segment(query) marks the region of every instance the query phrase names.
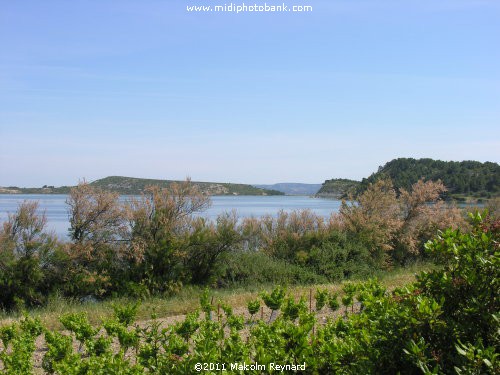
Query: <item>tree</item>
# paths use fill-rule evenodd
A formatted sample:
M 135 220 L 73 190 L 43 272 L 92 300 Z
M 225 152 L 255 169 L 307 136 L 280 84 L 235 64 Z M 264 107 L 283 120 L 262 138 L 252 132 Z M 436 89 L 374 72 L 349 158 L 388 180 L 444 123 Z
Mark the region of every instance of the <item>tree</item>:
M 139 198 L 131 200 L 127 206 L 127 215 L 129 226 L 129 237 L 132 254 L 141 261 L 136 266 L 136 277 L 145 282 L 152 291 L 164 292 L 177 288 L 183 280 L 190 278 L 185 274 L 184 261 L 186 257 L 182 242 L 184 234 L 190 230 L 194 213 L 202 211 L 210 206 L 210 198 L 188 179 L 183 183 L 173 183 L 167 188 L 152 186 L 146 188 L 146 192 Z
M 433 237 L 438 230 L 443 230 L 446 228 L 467 228 L 467 224 L 461 211 L 453 205 L 443 202 L 440 198 L 447 190 L 442 181 L 425 181 L 421 179 L 411 186 L 411 191 L 400 189 L 399 201 L 400 205 L 402 223 L 395 240 L 394 248 L 396 257 L 402 262 L 409 256 L 419 255 L 423 250 L 423 244 L 428 240 Z
M 119 201 L 119 194 L 114 192 L 105 191 L 94 187 L 84 181 L 71 189 L 69 196 L 66 202 L 69 206 L 70 236 L 73 242 L 79 244 L 85 244 L 95 248 L 101 245 L 113 243 L 121 239 L 126 229 L 126 224 L 124 212 Z
M 237 227 L 238 218 L 234 212 L 220 215 L 217 219 L 216 223 L 210 222 L 203 218 L 197 218 L 193 223 L 193 227 L 192 232 L 186 234 L 185 241 L 183 247 L 186 254 L 186 263 L 191 275 L 191 282 L 198 284 L 203 284 L 208 282 L 217 273 L 217 265 L 220 261 L 229 251 L 234 250 L 236 246 L 240 245 L 243 239 Z
M 120 276 L 126 272 L 128 266 L 127 262 L 131 256 L 127 241 L 127 225 L 124 207 L 120 202 L 118 193 L 101 190 L 83 181 L 71 190 L 66 202 L 69 206 L 70 236 L 72 243 L 68 248 L 68 254 L 72 261 L 69 273 L 72 280 L 68 285 L 71 289 L 70 294 L 90 294 L 101 295 L 109 292 L 109 288 L 120 284 Z
M 127 217 L 129 222 L 130 236 L 135 246 L 136 250 L 144 251 L 146 246 L 157 243 L 169 238 L 173 235 L 180 234 L 189 226 L 190 220 L 193 214 L 207 209 L 211 203 L 209 196 L 201 191 L 196 185 L 192 184 L 189 178 L 185 182 L 179 183 L 174 182 L 167 188 L 161 188 L 157 186 L 152 186 L 146 187 L 145 192 L 140 198 L 131 200 L 128 205 L 127 210 Z
M 47 281 L 52 276 L 53 258 L 58 245 L 55 235 L 45 231 L 47 221 L 45 214 L 38 215 L 38 202 L 25 201 L 20 204 L 16 213 L 10 214 L 0 229 L 0 307 L 12 308 L 17 305 L 26 305 L 30 306 L 39 305 L 43 303 L 51 286 Z
M 365 192 L 359 196 L 357 202 L 350 203 L 343 200 L 339 213 L 339 217 L 347 231 L 353 233 L 364 242 L 368 245 L 373 258 L 377 260 L 382 264 L 388 260 L 388 254 L 393 248 L 393 240 L 396 234 L 403 224 L 400 215 L 400 207 L 397 198 L 396 192 L 393 187 L 392 182 L 388 179 L 383 179 L 369 185 Z

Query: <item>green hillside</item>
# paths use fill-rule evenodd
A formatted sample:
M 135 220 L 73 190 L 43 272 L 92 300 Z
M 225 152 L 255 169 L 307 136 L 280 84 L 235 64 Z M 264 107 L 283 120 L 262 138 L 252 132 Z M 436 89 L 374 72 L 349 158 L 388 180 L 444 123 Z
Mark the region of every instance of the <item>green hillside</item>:
M 161 187 L 167 187 L 172 183 L 177 181 L 169 180 L 149 179 L 115 176 L 112 176 L 94 181 L 90 185 L 106 190 L 115 191 L 121 194 L 128 195 L 134 195 L 141 194 L 148 185 L 157 185 Z M 256 188 L 254 186 L 242 184 L 205 182 L 192 182 L 199 186 L 202 191 L 212 195 L 284 195 L 284 193 L 274 190 Z M 67 186 L 61 187 L 45 186 L 41 188 L 24 188 L 12 187 L 1 189 L 0 193 L 44 194 L 68 194 L 71 188 Z
M 347 179 L 332 179 L 330 180 L 326 180 L 320 189 L 317 193 L 316 196 L 320 197 L 340 199 L 347 198 L 349 194 L 354 194 L 357 190 L 361 182 Z
M 435 160 L 428 158 L 423 159 L 403 158 L 399 158 L 391 161 L 380 167 L 377 172 L 368 177 L 363 179 L 360 186 L 360 191 L 363 191 L 369 184 L 383 177 L 390 177 L 396 188 L 410 189 L 411 185 L 418 181 L 421 177 L 427 180 L 441 180 L 448 189 L 448 195 L 453 198 L 458 199 L 465 199 L 466 197 L 477 198 L 489 198 L 500 195 L 500 168 L 499 164 L 491 162 L 465 161 L 460 162 Z
M 170 180 L 148 179 L 115 176 L 111 176 L 92 182 L 91 185 L 107 190 L 117 191 L 121 194 L 139 194 L 144 191 L 145 187 L 151 185 L 156 185 L 162 187 L 167 187 L 172 183 L 177 181 Z M 257 188 L 250 185 L 242 184 L 225 183 L 205 182 L 193 182 L 194 184 L 199 186 L 201 190 L 211 195 L 282 195 L 284 194 L 278 191 Z
M 44 185 L 43 187 L 18 187 L 16 186 L 0 187 L 0 194 L 69 194 L 70 190 L 73 186 L 65 186 L 57 187 Z

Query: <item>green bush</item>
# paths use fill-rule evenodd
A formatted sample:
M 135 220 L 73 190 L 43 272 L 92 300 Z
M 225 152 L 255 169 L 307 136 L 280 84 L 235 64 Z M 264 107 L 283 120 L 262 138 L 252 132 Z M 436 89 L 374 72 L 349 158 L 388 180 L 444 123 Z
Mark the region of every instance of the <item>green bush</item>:
M 46 217 L 37 213 L 39 203 L 26 201 L 19 205 L 17 212 L 9 215 L 8 219 L 0 228 L 0 308 L 10 309 L 39 306 L 45 304 L 49 295 L 53 292 L 58 282 L 61 282 L 58 260 L 62 253 L 61 248 L 53 235 L 45 231 Z
M 232 253 L 226 260 L 222 275 L 219 280 L 219 284 L 223 286 L 238 285 L 284 284 L 288 285 L 301 284 L 319 284 L 327 282 L 326 278 L 315 273 L 309 268 L 289 263 L 283 260 L 274 259 L 262 252 L 256 251 L 244 251 Z
M 500 324 L 499 319 L 500 301 L 498 295 L 500 289 L 499 222 L 484 220 L 477 214 L 473 219 L 474 228 L 471 233 L 449 230 L 443 232 L 434 240 L 426 245 L 427 250 L 444 264 L 441 269 L 420 274 L 416 282 L 404 288 L 397 289 L 390 295 L 386 294 L 383 288 L 372 282 L 356 287 L 363 304 L 362 314 L 349 316 L 346 321 L 340 320 L 326 327 L 318 335 L 324 342 L 324 352 L 330 360 L 321 364 L 323 371 L 354 373 L 387 373 L 424 374 L 439 373 L 496 374 L 500 369 L 498 358 Z M 349 292 L 344 299 L 345 304 L 351 303 Z
M 331 234 L 330 238 L 317 247 L 313 247 L 310 251 L 307 258 L 306 265 L 316 273 L 325 277 L 330 281 L 339 281 L 355 277 L 365 277 L 371 274 L 376 268 L 371 259 L 370 253 L 365 245 L 353 238 L 349 238 L 345 233 L 336 232 Z

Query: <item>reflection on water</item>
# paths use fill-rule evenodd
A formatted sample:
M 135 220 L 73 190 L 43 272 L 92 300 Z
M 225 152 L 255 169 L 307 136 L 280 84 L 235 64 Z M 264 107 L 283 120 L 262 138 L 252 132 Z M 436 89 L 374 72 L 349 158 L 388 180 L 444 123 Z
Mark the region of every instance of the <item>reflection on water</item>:
M 215 196 L 211 198 L 212 204 L 210 208 L 199 214 L 202 216 L 210 219 L 214 219 L 222 213 L 226 212 L 235 211 L 240 218 L 249 217 L 259 217 L 265 215 L 269 215 L 276 216 L 280 210 L 288 211 L 309 209 L 318 215 L 325 217 L 329 217 L 333 212 L 338 212 L 341 202 L 337 200 L 314 198 L 303 196 Z M 67 195 L 45 195 L 41 194 L 25 195 L 18 195 L 0 194 L 0 222 L 6 221 L 9 213 L 14 213 L 17 209 L 19 204 L 26 200 L 35 200 L 39 202 L 39 208 L 40 212 L 45 212 L 48 222 L 47 226 L 49 230 L 53 230 L 60 238 L 65 238 L 69 227 L 69 221 L 67 207 L 66 203 Z M 129 197 L 124 196 L 120 199 L 124 201 Z

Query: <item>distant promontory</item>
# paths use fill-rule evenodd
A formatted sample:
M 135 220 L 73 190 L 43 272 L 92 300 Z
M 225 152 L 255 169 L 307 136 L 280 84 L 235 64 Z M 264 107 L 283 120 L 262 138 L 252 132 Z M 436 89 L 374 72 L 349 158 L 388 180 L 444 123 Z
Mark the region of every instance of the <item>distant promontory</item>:
M 89 184 L 95 187 L 110 191 L 114 191 L 124 195 L 137 195 L 143 193 L 146 187 L 153 185 L 163 187 L 167 187 L 174 182 L 181 182 L 172 180 L 148 179 L 130 177 L 114 176 L 110 176 L 92 182 Z M 284 193 L 276 190 L 258 188 L 251 185 L 243 184 L 208 182 L 194 182 L 192 183 L 196 185 L 204 192 L 210 195 L 250 195 L 255 196 L 278 195 L 284 195 Z M 0 193 L 9 194 L 68 194 L 72 186 L 55 187 L 46 185 L 40 188 L 21 188 L 13 186 L 0 188 Z
M 316 196 L 340 199 L 347 198 L 349 194 L 356 195 L 361 193 L 372 183 L 383 178 L 391 178 L 395 189 L 402 189 L 411 190 L 411 186 L 420 179 L 436 181 L 441 180 L 448 190 L 444 198 L 457 200 L 493 198 L 500 196 L 500 167 L 498 163 L 491 162 L 465 161 L 444 161 L 427 158 L 420 159 L 406 158 L 397 158 L 388 162 L 368 177 L 358 181 L 343 179 L 336 179 L 326 180 Z

